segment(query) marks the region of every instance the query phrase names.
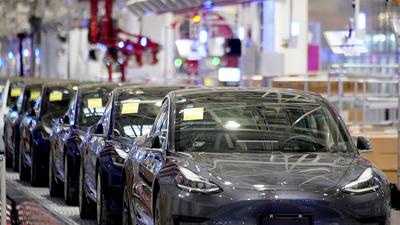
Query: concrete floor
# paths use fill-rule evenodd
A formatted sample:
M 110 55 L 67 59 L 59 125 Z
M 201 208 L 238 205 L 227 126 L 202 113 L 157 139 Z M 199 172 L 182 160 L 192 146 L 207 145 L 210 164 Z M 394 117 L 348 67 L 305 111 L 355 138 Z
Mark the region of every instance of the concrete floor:
M 393 211 L 391 217 L 392 215 L 391 221 L 391 225 L 400 225 L 400 211 Z

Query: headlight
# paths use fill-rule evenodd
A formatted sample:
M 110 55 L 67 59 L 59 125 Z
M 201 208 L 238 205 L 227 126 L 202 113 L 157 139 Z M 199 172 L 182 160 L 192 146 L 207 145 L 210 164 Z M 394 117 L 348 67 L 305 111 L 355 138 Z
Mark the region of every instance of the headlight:
M 124 164 L 125 160 L 127 157 L 128 153 L 120 149 L 116 148 L 114 148 L 111 154 L 112 159 L 114 164 L 118 166 L 122 166 Z
M 377 191 L 380 187 L 377 180 L 374 177 L 374 173 L 371 167 L 364 170 L 364 171 L 357 179 L 349 183 L 343 187 L 343 192 L 351 194 L 364 194 Z
M 179 174 L 175 177 L 175 181 L 178 187 L 186 191 L 193 192 L 208 194 L 216 193 L 222 191 L 217 185 L 206 179 L 199 176 L 193 172 L 183 167 L 179 167 Z

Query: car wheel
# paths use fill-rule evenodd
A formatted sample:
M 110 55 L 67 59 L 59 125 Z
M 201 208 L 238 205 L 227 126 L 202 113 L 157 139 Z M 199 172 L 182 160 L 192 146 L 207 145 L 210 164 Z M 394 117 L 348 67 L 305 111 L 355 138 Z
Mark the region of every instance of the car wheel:
M 124 184 L 123 201 L 123 223 L 121 224 L 126 225 L 131 225 L 133 224 L 131 215 L 131 211 L 129 201 L 129 197 L 127 184 Z M 134 224 L 136 225 L 136 223 Z
M 53 159 L 53 155 L 52 151 L 50 151 L 49 164 L 49 190 L 50 196 L 55 197 L 61 197 L 62 195 L 62 187 L 60 183 L 56 177 L 53 172 L 54 170 Z
M 83 219 L 94 219 L 96 210 L 95 205 L 92 203 L 88 201 L 90 201 L 87 196 L 86 193 L 84 186 L 85 181 L 84 172 L 83 159 L 80 167 L 79 186 L 79 208 L 80 218 Z
M 36 154 L 33 147 L 33 146 L 32 142 L 30 146 L 31 152 L 30 150 L 31 154 L 32 165 L 31 168 L 31 178 L 30 176 L 31 185 L 35 187 L 40 186 L 40 180 L 38 175 L 39 171 L 39 169 L 37 163 L 38 158 L 37 160 Z
M 29 170 L 25 164 L 23 153 L 20 150 L 19 159 L 20 157 L 19 162 L 19 179 L 22 181 L 28 181 L 29 177 Z M 22 149 L 21 147 L 20 145 L 20 149 Z M 21 143 L 20 144 L 21 146 Z
M 68 154 L 66 154 L 64 158 L 64 199 L 66 204 L 69 205 L 77 205 L 78 201 L 78 199 L 76 195 L 76 193 L 74 193 L 72 185 L 72 176 L 71 172 L 69 168 L 70 167 L 69 165 Z
M 98 225 L 102 225 L 107 224 L 106 211 L 106 206 L 104 196 L 104 194 L 102 190 L 102 184 L 100 171 L 99 170 L 97 174 L 96 191 L 96 209 L 97 223 Z

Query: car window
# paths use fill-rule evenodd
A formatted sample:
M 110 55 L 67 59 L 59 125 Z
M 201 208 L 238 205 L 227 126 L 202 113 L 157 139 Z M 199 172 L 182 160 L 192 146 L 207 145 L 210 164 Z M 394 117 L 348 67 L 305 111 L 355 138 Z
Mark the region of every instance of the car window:
M 175 141 L 175 148 L 179 151 L 189 151 L 232 152 L 238 151 L 291 152 L 341 152 L 350 151 L 353 146 L 335 112 L 327 105 L 321 101 L 318 102 L 312 99 L 308 99 L 296 94 L 282 94 L 274 92 L 258 94 L 240 93 L 233 92 L 229 93 L 216 93 L 212 96 L 203 96 L 190 99 L 179 99 L 176 108 Z

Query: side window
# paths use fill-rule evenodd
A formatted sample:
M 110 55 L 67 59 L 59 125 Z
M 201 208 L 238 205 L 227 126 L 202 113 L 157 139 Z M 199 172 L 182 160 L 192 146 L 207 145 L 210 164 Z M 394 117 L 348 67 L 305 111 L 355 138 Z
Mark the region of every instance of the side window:
M 156 120 L 152 130 L 151 135 L 155 137 L 158 136 L 160 141 L 160 146 L 163 148 L 165 148 L 167 143 L 168 127 L 168 122 L 169 112 L 168 105 L 168 101 L 166 101 L 162 106 L 159 114 Z
M 103 115 L 102 122 L 103 130 L 103 134 L 106 135 L 109 133 L 109 127 L 111 114 L 112 108 L 111 100 L 110 100 L 107 105 L 105 109 L 105 111 Z

